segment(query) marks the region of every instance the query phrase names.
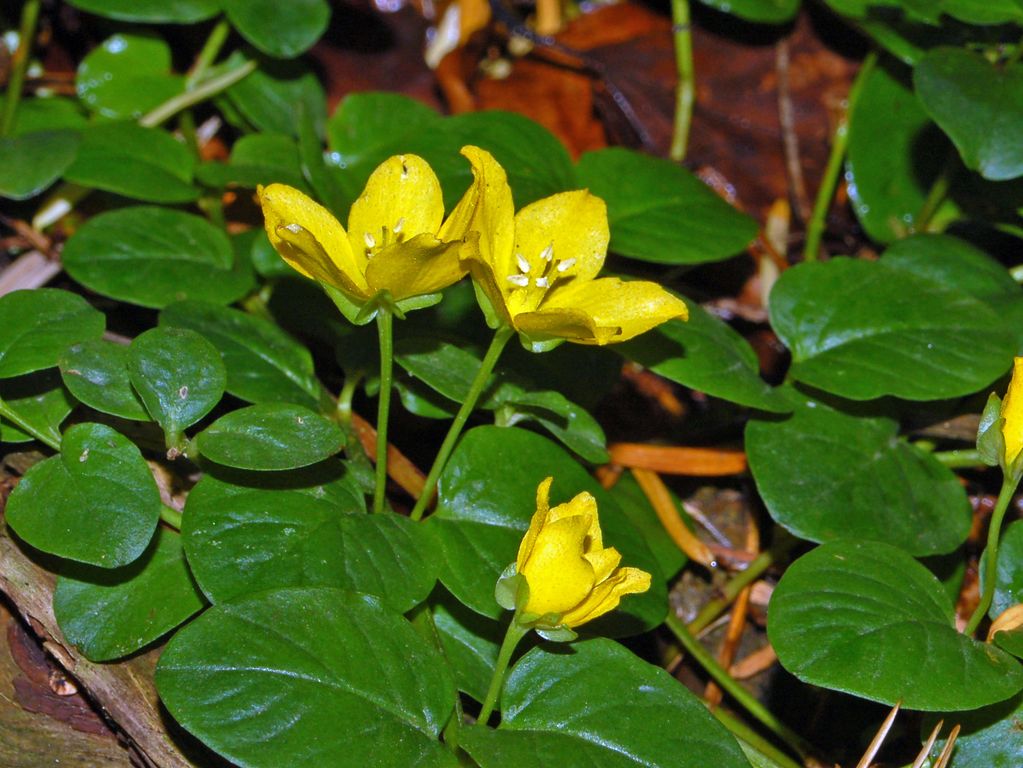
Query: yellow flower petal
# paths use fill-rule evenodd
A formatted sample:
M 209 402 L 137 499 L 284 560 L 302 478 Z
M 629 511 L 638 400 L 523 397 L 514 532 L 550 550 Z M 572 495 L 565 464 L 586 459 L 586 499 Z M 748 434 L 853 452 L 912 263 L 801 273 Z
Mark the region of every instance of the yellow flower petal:
M 592 317 L 582 310 L 571 308 L 562 309 L 544 309 L 540 311 L 520 313 L 514 317 L 513 326 L 526 337 L 535 341 L 545 341 L 557 339 L 564 339 L 580 343 L 607 343 L 618 331 L 617 327 L 602 329 L 597 328 Z
M 520 574 L 534 547 L 538 535 L 546 521 L 549 510 L 549 490 L 553 481 L 553 477 L 548 477 L 538 485 L 536 497 L 536 511 L 531 520 L 530 525 L 519 547 L 516 563 L 516 569 Z
M 271 243 L 286 262 L 302 274 L 333 286 L 363 301 L 369 297 L 369 289 L 354 259 L 345 230 L 331 213 L 300 191 L 286 185 L 274 184 L 258 190 L 260 203 L 263 210 L 266 231 Z
M 571 628 L 588 622 L 616 608 L 624 595 L 646 592 L 651 584 L 651 574 L 636 568 L 621 568 L 608 579 L 597 585 L 580 604 L 562 615 L 562 623 Z
M 431 234 L 422 234 L 402 243 L 396 243 L 376 253 L 369 261 L 366 268 L 366 279 L 372 291 L 388 289 L 394 300 L 435 293 L 459 280 L 465 273 L 459 261 L 460 241 L 443 243 Z
M 1013 372 L 1001 409 L 1001 415 L 1004 420 L 1002 431 L 1005 444 L 1005 465 L 1011 465 L 1023 450 L 1023 357 L 1016 357 L 1014 361 Z
M 579 604 L 593 589 L 595 582 L 593 566 L 583 557 L 584 544 L 589 528 L 589 520 L 584 516 L 573 516 L 545 524 L 539 532 L 530 555 L 519 572 L 525 578 L 529 588 L 529 598 L 524 610 L 539 615 L 564 612 Z
M 439 182 L 429 163 L 415 155 L 397 155 L 388 159 L 375 169 L 367 182 L 365 189 L 349 211 L 348 235 L 352 251 L 363 270 L 367 252 L 426 233 L 436 235 L 443 219 L 443 200 Z
M 584 556 L 594 569 L 595 577 L 596 582 L 599 584 L 609 578 L 621 562 L 621 555 L 614 547 L 604 549 L 602 548 L 594 548 L 584 554 Z

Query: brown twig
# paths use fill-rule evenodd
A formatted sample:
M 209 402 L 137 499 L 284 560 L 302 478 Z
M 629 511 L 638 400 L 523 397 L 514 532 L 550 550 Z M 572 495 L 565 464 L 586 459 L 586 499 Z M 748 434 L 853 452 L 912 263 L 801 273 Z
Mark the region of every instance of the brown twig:
M 776 65 L 779 121 L 781 126 L 785 164 L 790 186 L 792 198 L 798 215 L 801 221 L 806 222 L 811 216 L 811 207 L 801 166 L 799 142 L 795 127 L 795 121 L 790 89 L 789 76 L 790 57 L 788 39 L 781 39 L 776 46 Z

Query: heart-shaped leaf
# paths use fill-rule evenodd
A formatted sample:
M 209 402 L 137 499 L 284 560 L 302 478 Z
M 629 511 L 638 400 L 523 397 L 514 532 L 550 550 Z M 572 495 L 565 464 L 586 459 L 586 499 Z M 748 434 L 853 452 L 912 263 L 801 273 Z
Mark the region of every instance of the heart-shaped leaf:
M 747 424 L 746 447 L 750 468 L 761 495 L 773 519 L 800 538 L 819 542 L 848 537 L 857 537 L 894 544 L 917 556 L 953 551 L 968 536 L 971 520 L 970 504 L 957 477 L 928 453 L 898 438 L 898 425 L 890 419 L 852 416 L 815 401 L 799 401 L 793 394 L 794 413 L 783 420 L 754 419 Z M 812 467 L 812 473 L 798 470 Z
M 72 426 L 64 434 L 61 453 L 33 466 L 25 475 L 9 497 L 6 509 L 7 522 L 23 540 L 42 551 L 104 568 L 116 568 L 129 564 L 143 553 L 151 540 L 162 506 L 156 485 L 148 466 L 135 445 L 112 428 L 99 424 L 84 423 Z
M 330 8 L 326 0 L 292 0 L 286 3 L 268 2 L 254 2 L 250 0 L 221 0 L 224 11 L 234 27 L 246 40 L 262 52 L 274 57 L 291 58 L 298 56 L 312 46 L 326 30 L 330 15 Z
M 200 455 L 220 464 L 241 469 L 267 471 L 294 469 L 316 463 L 339 452 L 345 444 L 344 434 L 337 424 L 302 406 L 292 404 L 266 403 L 236 410 L 223 416 L 197 435 L 196 440 Z
M 253 72 L 229 88 L 226 92 L 230 105 L 236 108 L 243 118 L 260 132 L 297 136 L 302 114 L 311 119 L 321 135 L 326 118 L 326 98 L 321 84 L 314 72 L 301 63 L 290 61 L 281 62 L 265 61 Z M 239 0 L 240 5 L 247 0 Z
M 74 344 L 64 352 L 59 361 L 60 371 L 66 386 L 77 399 L 97 411 L 131 420 L 150 421 L 149 413 L 131 385 L 128 373 L 129 350 L 128 346 L 99 339 Z
M 147 551 L 131 565 L 116 569 L 68 568 L 61 573 L 53 597 L 54 614 L 66 639 L 73 643 L 92 661 L 105 661 L 121 657 L 140 650 L 202 609 L 204 602 L 192 580 L 177 533 L 166 529 L 160 529 Z
M 433 620 L 445 655 L 451 667 L 457 687 L 480 702 L 484 700 L 496 663 L 502 637 L 501 625 L 466 608 L 445 592 L 446 600 L 433 605 Z
M 0 378 L 8 378 L 56 366 L 60 356 L 68 346 L 79 342 L 100 338 L 105 328 L 105 317 L 79 296 L 63 290 L 42 288 L 43 289 L 13 291 L 0 298 Z
M 750 767 L 734 738 L 716 721 L 699 699 L 662 669 L 648 664 L 617 643 L 601 638 L 572 644 L 570 653 L 559 647 L 541 646 L 530 651 L 515 665 L 506 682 L 501 699 L 502 722 L 499 730 L 474 725 L 463 732 L 460 742 L 482 768 L 495 768 L 516 765 L 534 768 L 633 768 L 638 765 L 654 768 L 746 768 Z
M 74 401 L 53 371 L 44 371 L 11 379 L 0 380 L 0 401 L 3 413 L 15 418 L 20 426 L 16 426 L 6 418 L 0 419 L 0 442 L 12 443 L 27 442 L 39 435 L 45 436 L 50 444 L 59 444 L 61 440 L 60 425 L 72 410 Z M 23 427 L 31 430 L 31 434 L 24 431 Z
M 79 65 L 76 77 L 76 88 L 80 101 L 91 110 L 107 118 L 136 118 L 184 91 L 184 78 L 171 74 L 171 54 L 169 46 L 156 36 L 139 34 L 115 34 L 91 51 Z
M 277 768 L 284 765 L 362 766 L 380 764 L 417 768 L 452 768 L 459 763 L 438 738 L 454 706 L 455 688 L 440 653 L 399 615 L 384 608 L 375 598 L 327 588 L 291 588 L 271 591 L 214 606 L 175 636 L 161 656 L 155 677 L 162 701 L 178 721 L 205 744 L 238 765 L 250 768 Z M 354 739 L 353 734 L 373 735 Z
M 1023 688 L 1023 667 L 1007 653 L 958 632 L 953 609 L 936 577 L 904 551 L 884 543 L 843 540 L 822 545 L 790 565 L 773 593 L 769 609 L 769 638 L 783 666 L 803 681 L 891 705 L 900 700 L 905 708 L 931 711 L 975 709 L 1008 698 Z
M 80 141 L 78 133 L 66 130 L 45 130 L 12 137 L 0 138 L 0 197 L 17 200 L 29 199 L 43 191 L 64 174 L 76 157 Z

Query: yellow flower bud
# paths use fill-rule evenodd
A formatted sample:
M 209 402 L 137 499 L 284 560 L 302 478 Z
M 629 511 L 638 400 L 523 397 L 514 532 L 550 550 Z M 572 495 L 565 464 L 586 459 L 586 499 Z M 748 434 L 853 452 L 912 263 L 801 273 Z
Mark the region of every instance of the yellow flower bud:
M 551 508 L 549 504 L 549 491 L 553 478 L 548 477 L 538 487 L 536 512 L 520 545 L 515 568 L 528 584 L 528 599 L 521 610 L 524 615 L 536 617 L 556 617 L 549 623 L 543 620 L 543 626 L 574 628 L 616 608 L 624 594 L 645 592 L 650 587 L 651 575 L 637 568 L 617 568 L 622 557 L 616 549 L 603 546 L 596 501 L 590 493 L 582 492 L 568 502 Z
M 1016 357 L 1014 361 L 1013 373 L 1001 409 L 1001 416 L 1003 420 L 1002 431 L 1005 447 L 1005 462 L 1006 466 L 1012 465 L 1023 449 L 1023 357 Z

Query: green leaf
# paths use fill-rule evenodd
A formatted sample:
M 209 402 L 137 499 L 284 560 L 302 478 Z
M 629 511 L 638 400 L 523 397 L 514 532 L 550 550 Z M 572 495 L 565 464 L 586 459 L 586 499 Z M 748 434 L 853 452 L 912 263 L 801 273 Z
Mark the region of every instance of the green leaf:
M 17 290 L 0 297 L 0 379 L 9 378 L 55 366 L 60 356 L 67 347 L 78 342 L 99 338 L 105 330 L 105 316 L 77 295 L 58 289 L 41 288 L 33 290 Z
M 231 244 L 224 233 L 202 218 L 179 211 L 157 207 L 142 206 L 110 211 L 90 218 L 67 242 L 62 253 L 62 260 L 67 271 L 76 281 L 103 295 L 147 307 L 161 308 L 183 299 L 196 299 L 225 304 L 244 296 L 252 284 L 251 274 L 235 266 Z
M 1013 63 L 999 68 L 985 59 L 983 55 L 958 48 L 941 47 L 928 52 L 914 69 L 914 85 L 924 108 L 954 143 L 967 167 L 977 171 L 985 178 L 998 181 L 1016 178 L 1023 175 L 1023 65 Z
M 312 358 L 308 350 L 272 322 L 240 311 L 207 302 L 187 301 L 170 305 L 161 312 L 159 325 L 193 330 L 204 336 L 220 353 L 227 371 L 227 392 L 251 403 L 290 402 L 316 409 L 319 405 L 322 387 L 315 374 Z
M 207 474 L 189 494 L 182 529 L 186 552 L 198 583 L 211 602 L 218 603 L 271 588 L 286 586 L 327 586 L 374 594 L 398 611 L 407 611 L 427 597 L 436 580 L 435 567 L 426 559 L 421 527 L 398 515 L 366 515 L 363 498 L 348 472 L 337 478 L 316 467 L 324 484 L 299 486 L 302 475 L 276 489 L 234 484 Z
M 230 102 L 250 124 L 262 132 L 297 136 L 302 113 L 311 116 L 320 134 L 326 119 L 326 97 L 317 77 L 308 67 L 296 62 L 261 62 L 260 67 L 228 89 L 226 94 Z M 276 4 L 281 9 L 293 7 L 289 4 Z M 249 0 L 238 0 L 243 4 Z
M 1013 335 L 992 308 L 966 293 L 902 269 L 887 266 L 885 262 L 837 258 L 827 262 L 803 263 L 784 272 L 771 292 L 770 320 L 779 337 L 792 350 L 791 376 L 801 382 L 850 399 L 869 399 L 887 395 L 913 400 L 948 398 L 978 391 L 1006 371 L 1015 347 Z
M 610 250 L 644 261 L 666 264 L 695 264 L 723 260 L 742 251 L 757 234 L 757 223 L 726 203 L 696 177 L 675 163 L 620 148 L 610 148 L 587 153 L 580 158 L 576 170 L 580 184 L 607 202 L 611 234 Z
M 184 145 L 162 130 L 143 127 L 131 122 L 94 123 L 81 132 L 82 138 L 76 158 L 64 174 L 64 178 L 68 181 L 135 199 L 161 203 L 189 203 L 198 197 L 198 191 L 191 183 L 195 162 L 194 157 Z
M 720 11 L 734 15 L 742 19 L 756 23 L 779 24 L 786 22 L 793 18 L 800 7 L 800 0 L 700 0 L 706 5 Z
M 153 419 L 159 423 L 168 437 L 168 445 L 174 443 L 181 435 L 184 429 L 198 422 L 219 402 L 225 391 L 226 372 L 218 351 L 198 333 L 185 329 L 158 327 L 149 330 L 135 338 L 129 349 L 128 371 L 130 380 Z
M 64 174 L 75 158 L 81 141 L 77 132 L 66 130 L 45 130 L 11 137 L 0 138 L 0 197 L 17 200 L 29 199 L 43 191 Z
M 507 565 L 514 560 L 521 539 L 536 508 L 536 488 L 545 477 L 554 476 L 551 505 L 566 501 L 585 490 L 597 499 L 604 542 L 622 552 L 622 564 L 641 568 L 653 574 L 653 584 L 647 593 L 625 597 L 619 609 L 608 616 L 607 627 L 601 619 L 585 628 L 597 632 L 597 625 L 617 634 L 632 633 L 655 626 L 663 619 L 666 608 L 666 595 L 663 578 L 647 545 L 612 498 L 597 482 L 561 448 L 543 437 L 516 428 L 478 427 L 465 434 L 444 470 L 439 483 L 437 508 L 425 527 L 433 532 L 442 582 L 464 605 L 485 616 L 498 619 L 503 612 L 493 598 L 494 586 Z
M 660 571 L 670 579 L 679 572 L 689 559 L 665 532 L 664 528 L 645 494 L 632 474 L 626 471 L 609 491 L 636 529 L 640 531 L 657 561 Z M 679 513 L 687 517 L 684 510 Z
M 995 592 L 988 613 L 989 617 L 993 619 L 1014 605 L 1023 603 L 1023 521 L 1018 520 L 1009 524 L 1002 533 L 998 551 Z
M 495 667 L 502 638 L 501 625 L 469 610 L 445 593 L 447 600 L 433 605 L 433 619 L 445 657 L 450 665 L 457 688 L 480 702 L 484 700 Z
M 161 511 L 160 496 L 148 466 L 135 445 L 113 429 L 101 424 L 84 423 L 72 426 L 64 434 L 61 453 L 33 466 L 25 475 L 9 497 L 6 509 L 7 522 L 21 538 L 37 549 L 69 559 L 105 568 L 117 568 L 132 562 L 144 552 L 152 537 Z
M 633 768 L 640 765 L 650 768 L 748 768 L 749 764 L 733 737 L 713 717 L 700 700 L 662 669 L 646 663 L 617 643 L 601 638 L 572 644 L 570 654 L 558 646 L 543 645 L 530 651 L 515 665 L 505 684 L 501 700 L 502 722 L 499 730 L 473 725 L 462 732 L 460 742 L 482 768 L 501 768 L 515 765 L 533 768 Z
M 971 512 L 967 498 L 958 478 L 931 455 L 898 438 L 898 424 L 890 419 L 856 417 L 811 400 L 797 403 L 793 397 L 794 413 L 784 420 L 751 420 L 746 427 L 746 450 L 754 481 L 773 519 L 798 537 L 818 542 L 847 537 L 889 542 L 915 555 L 946 553 L 956 548 L 969 534 Z
M 155 23 L 174 23 L 187 24 L 210 18 L 217 14 L 220 9 L 218 0 L 69 0 L 72 5 L 86 11 L 121 21 Z
M 11 135 L 18 136 L 45 131 L 65 130 L 78 131 L 87 125 L 87 120 L 77 101 L 73 99 L 51 96 L 23 97 L 19 102 Z M 6 94 L 0 96 L 0 104 L 4 103 Z
M 161 699 L 175 718 L 204 743 L 234 763 L 251 768 L 277 768 L 284 765 L 361 766 L 383 764 L 413 768 L 452 768 L 459 763 L 438 738 L 454 706 L 455 688 L 438 651 L 398 615 L 384 608 L 376 599 L 329 588 L 291 588 L 271 591 L 215 606 L 175 635 L 161 657 L 155 678 Z
M 1005 701 L 968 712 L 953 712 L 927 716 L 923 721 L 921 730 L 927 735 L 941 718 L 948 724 L 957 724 L 961 728 L 957 737 L 954 754 L 954 768 L 1015 768 L 1023 763 L 1023 733 L 1020 729 L 1020 724 L 1023 720 L 1023 695 L 1018 695 Z M 940 741 L 935 748 L 935 754 L 942 746 L 944 741 Z
M 265 403 L 235 410 L 221 417 L 195 437 L 200 455 L 219 464 L 240 469 L 266 471 L 285 470 L 308 466 L 338 453 L 345 444 L 344 434 L 338 425 L 303 406 L 283 403 Z
M 227 17 L 235 28 L 248 42 L 267 55 L 280 58 L 294 58 L 309 49 L 326 30 L 330 17 L 330 8 L 326 0 L 292 0 L 286 3 L 281 3 L 270 0 L 220 0 Z
M 884 244 L 899 239 L 914 228 L 931 186 L 942 171 L 945 160 L 941 146 L 951 150 L 911 89 L 885 69 L 880 67 L 873 70 L 864 83 L 849 124 L 849 140 L 846 164 L 850 199 L 858 220 L 870 237 Z M 956 206 L 947 200 L 936 214 L 938 222 L 954 218 L 957 214 Z
M 495 393 L 492 406 L 488 403 L 483 407 L 495 407 L 501 425 L 508 426 L 528 422 L 535 422 L 541 425 L 560 442 L 586 461 L 596 464 L 606 463 L 609 458 L 606 448 L 606 437 L 599 423 L 586 411 L 556 391 L 530 391 L 509 382 L 504 385 Z
M 1008 698 L 1023 688 L 1023 667 L 1003 651 L 962 634 L 956 628 L 953 608 L 937 579 L 903 550 L 883 543 L 845 540 L 822 545 L 788 567 L 771 598 L 768 634 L 783 666 L 802 681 L 891 705 L 900 700 L 904 708 L 930 711 L 975 709 Z
M 98 569 L 82 566 L 62 569 L 53 597 L 53 611 L 64 636 L 92 661 L 108 661 L 136 652 L 182 623 L 204 607 L 205 603 L 192 580 L 177 532 L 160 528 L 144 555 L 130 565 L 115 569 Z
M 1023 627 L 1018 626 L 1008 630 L 1000 630 L 995 633 L 992 639 L 995 645 L 1016 657 L 1018 659 L 1023 659 Z
M 135 421 L 150 421 L 150 416 L 131 385 L 128 373 L 129 346 L 98 339 L 74 344 L 66 350 L 58 362 L 65 385 L 79 401 L 100 412 Z
M 0 380 L 0 399 L 5 413 L 14 413 L 21 423 L 31 426 L 37 434 L 42 434 L 48 437 L 52 443 L 59 443 L 61 439 L 60 425 L 72 410 L 74 401 L 53 371 L 44 371 L 11 379 Z M 36 438 L 4 418 L 0 420 L 0 442 L 9 443 L 28 442 Z
M 161 38 L 151 34 L 115 34 L 93 49 L 81 62 L 76 73 L 76 90 L 80 100 L 88 109 L 108 118 L 137 118 L 184 91 L 184 78 L 172 75 L 171 50 Z
M 259 133 L 242 136 L 233 145 L 228 163 L 208 162 L 197 167 L 196 176 L 199 181 L 212 187 L 239 186 L 249 188 L 276 183 L 282 183 L 309 192 L 302 174 L 298 148 L 293 138 L 287 135 L 270 133 Z
M 724 400 L 770 412 L 783 412 L 789 409 L 784 400 L 760 377 L 758 360 L 754 351 L 739 333 L 692 301 L 682 298 L 689 310 L 689 321 L 670 321 L 630 341 L 615 346 L 615 351 L 670 380 Z

